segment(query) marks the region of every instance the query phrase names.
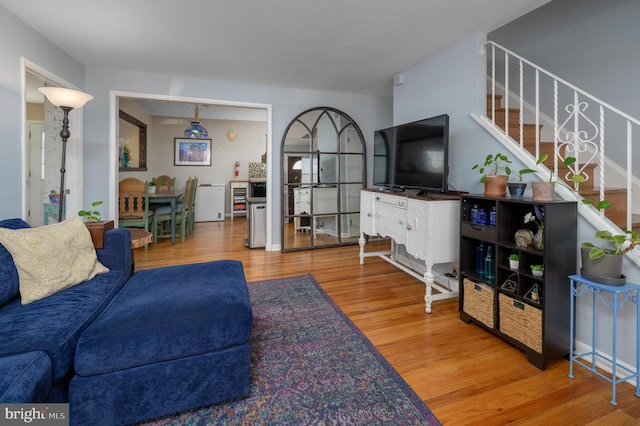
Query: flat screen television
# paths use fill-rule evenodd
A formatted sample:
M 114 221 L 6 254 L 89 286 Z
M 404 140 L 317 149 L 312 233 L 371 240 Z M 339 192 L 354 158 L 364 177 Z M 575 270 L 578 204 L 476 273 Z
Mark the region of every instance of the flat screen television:
M 446 113 L 438 116 L 375 131 L 374 136 L 374 162 L 373 185 L 392 190 L 419 189 L 420 193 L 433 192 L 448 192 L 448 169 L 449 117 Z

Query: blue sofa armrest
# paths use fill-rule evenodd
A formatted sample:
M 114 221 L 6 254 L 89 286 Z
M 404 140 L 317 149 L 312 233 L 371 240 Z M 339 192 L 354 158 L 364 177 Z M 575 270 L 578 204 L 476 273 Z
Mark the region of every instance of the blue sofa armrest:
M 131 275 L 132 255 L 130 232 L 126 229 L 117 228 L 106 231 L 104 238 L 104 248 L 95 250 L 99 261 L 108 268 L 112 270 L 123 270 L 127 275 L 127 279 Z

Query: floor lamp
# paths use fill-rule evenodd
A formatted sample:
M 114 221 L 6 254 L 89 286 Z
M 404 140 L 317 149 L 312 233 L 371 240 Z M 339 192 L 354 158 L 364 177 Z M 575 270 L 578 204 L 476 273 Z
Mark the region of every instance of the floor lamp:
M 93 99 L 93 96 L 83 92 L 71 89 L 56 87 L 42 87 L 38 89 L 53 105 L 62 109 L 64 114 L 60 136 L 62 139 L 62 154 L 60 174 L 60 187 L 58 203 L 58 223 L 62 220 L 63 215 L 64 187 L 65 172 L 66 146 L 67 141 L 70 136 L 68 115 L 70 110 L 83 107 L 88 101 Z

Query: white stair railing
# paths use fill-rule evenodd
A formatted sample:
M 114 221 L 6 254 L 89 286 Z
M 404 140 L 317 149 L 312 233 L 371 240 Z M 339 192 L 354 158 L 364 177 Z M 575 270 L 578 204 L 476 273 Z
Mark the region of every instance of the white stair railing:
M 583 176 L 585 183 L 575 185 L 573 193 L 560 185 L 556 185 L 557 194 L 565 198 L 576 197 L 578 190 L 592 187 L 599 195 L 600 200 L 605 199 L 605 188 L 624 188 L 626 192 L 626 229 L 632 229 L 634 204 L 632 196 L 634 185 L 638 191 L 640 184 L 634 177 L 633 162 L 634 131 L 640 135 L 640 121 L 490 40 L 483 44 L 482 54 L 487 54 L 487 73 L 490 116 L 473 117 L 517 156 L 527 167 L 535 168 L 535 159 L 539 157 L 541 150 L 541 141 L 553 142 L 553 165 L 548 169 L 544 169 L 537 175 L 542 179 L 558 178 L 559 168 L 566 157 L 575 157 L 577 161 L 570 166 L 565 179 L 574 174 Z M 580 213 L 598 229 L 606 229 L 620 234 L 620 228 L 605 218 L 605 210 L 596 211 L 592 206 L 580 205 Z M 535 146 L 526 151 L 524 138 L 526 122 L 534 124 Z M 504 130 L 496 121 L 499 106 L 497 96 L 502 96 L 502 106 L 504 110 Z M 518 124 L 509 123 L 509 110 L 511 104 L 519 109 Z M 587 166 L 596 163 L 596 176 L 590 176 L 587 172 Z M 640 267 L 640 253 L 629 257 Z
M 554 143 L 554 152 L 558 154 L 554 159 L 552 172 L 557 178 L 558 168 L 566 156 L 576 157 L 577 161 L 570 168 L 569 175 L 573 174 L 582 175 L 589 184 L 592 178 L 585 172 L 587 164 L 594 162 L 598 165 L 598 181 L 594 185 L 599 191 L 601 200 L 605 197 L 604 190 L 606 186 L 606 171 L 605 140 L 609 148 L 614 141 L 626 141 L 626 149 L 617 149 L 618 155 L 625 163 L 617 162 L 615 169 L 624 171 L 624 186 L 627 191 L 627 229 L 631 229 L 632 222 L 633 154 L 633 133 L 640 128 L 640 121 L 584 91 L 501 46 L 488 40 L 482 47 L 489 48 L 488 57 L 491 104 L 491 122 L 495 125 L 497 104 L 494 100 L 496 96 L 503 95 L 503 108 L 508 112 L 511 104 L 516 102 L 520 112 L 519 128 L 517 132 L 520 138 L 516 141 L 523 148 L 525 111 L 531 112 L 536 134 L 534 156 L 539 156 L 542 133 L 539 129 L 544 117 L 553 127 L 553 135 L 548 135 L 549 141 Z M 509 137 L 509 114 L 505 113 L 504 135 Z M 518 71 L 515 77 L 510 69 L 515 62 Z M 612 187 L 620 187 L 621 179 L 614 179 Z M 509 88 L 517 85 L 517 94 Z M 549 111 L 552 111 L 552 118 L 548 118 Z M 502 86 L 503 93 L 498 92 Z

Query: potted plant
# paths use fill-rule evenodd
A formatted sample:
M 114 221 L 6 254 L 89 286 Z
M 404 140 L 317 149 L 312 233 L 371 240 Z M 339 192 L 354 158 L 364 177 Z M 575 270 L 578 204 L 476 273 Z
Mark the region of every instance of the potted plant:
M 621 234 L 615 235 L 610 232 L 605 230 L 595 232 L 595 238 L 606 242 L 611 246 L 607 248 L 599 247 L 590 242 L 583 242 L 581 245 L 581 253 L 582 263 L 581 274 L 586 278 L 592 281 L 609 285 L 622 285 L 626 282 L 626 278 L 622 273 L 622 263 L 624 254 L 634 249 L 640 242 L 640 233 L 628 230 Z
M 90 204 L 92 209 L 80 210 L 77 215 L 85 219 L 86 219 L 85 224 L 90 233 L 95 248 L 102 248 L 104 245 L 104 233 L 109 230 L 114 228 L 114 221 L 101 221 L 101 212 L 95 209 L 103 203 L 102 201 L 96 201 Z
M 511 173 L 510 167 L 508 165 L 512 163 L 505 154 L 497 153 L 494 155 L 491 154 L 487 155 L 483 164 L 477 164 L 472 167 L 472 171 L 477 169 L 482 176 L 480 180 L 485 186 L 484 194 L 487 196 L 498 197 L 505 197 L 508 177 Z M 500 170 L 504 170 L 505 174 L 499 174 Z
M 543 275 L 544 270 L 544 266 L 539 264 L 535 264 L 530 266 L 532 274 L 533 275 L 537 277 L 542 277 Z
M 80 210 L 78 213 L 79 216 L 87 219 L 87 221 L 92 222 L 99 222 L 100 220 L 101 215 L 100 211 L 96 210 L 95 209 L 95 208 L 103 203 L 102 201 L 96 201 L 91 204 L 91 206 L 92 210 Z
M 523 175 L 536 172 L 534 169 L 525 168 L 518 171 L 518 182 L 508 182 L 507 186 L 508 186 L 511 197 L 516 198 L 522 198 L 528 182 L 522 182 Z
M 124 167 L 128 167 L 130 161 L 134 160 L 133 159 L 131 155 L 131 150 L 127 143 L 123 141 L 120 142 L 121 160 L 121 166 Z
M 540 181 L 532 183 L 532 198 L 536 201 L 553 201 L 554 199 L 555 184 L 559 182 L 574 192 L 576 190 L 563 182 L 554 181 L 554 177 L 551 173 L 548 181 Z M 569 180 L 574 183 L 581 183 L 585 181 L 585 177 L 575 173 L 570 176 Z M 562 163 L 565 167 L 569 167 L 574 164 L 577 160 L 575 157 L 566 157 Z M 536 166 L 538 166 L 548 159 L 548 154 L 543 154 L 536 160 Z
M 510 255 L 509 256 L 509 264 L 511 269 L 516 270 L 519 268 L 519 255 L 514 253 Z
M 151 194 L 155 194 L 156 190 L 156 186 L 155 182 L 151 181 L 149 182 L 148 183 L 148 193 Z
M 55 189 L 52 189 L 50 192 L 49 197 L 50 203 L 55 205 L 59 204 L 60 200 L 60 196 Z M 67 197 L 62 197 L 63 204 L 65 204 L 66 198 Z

